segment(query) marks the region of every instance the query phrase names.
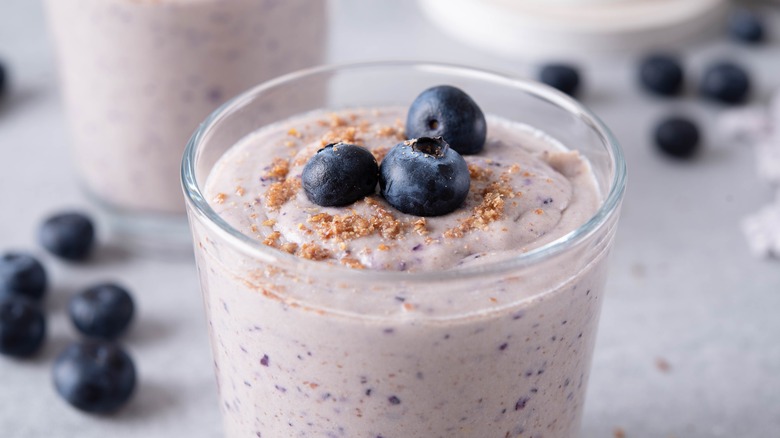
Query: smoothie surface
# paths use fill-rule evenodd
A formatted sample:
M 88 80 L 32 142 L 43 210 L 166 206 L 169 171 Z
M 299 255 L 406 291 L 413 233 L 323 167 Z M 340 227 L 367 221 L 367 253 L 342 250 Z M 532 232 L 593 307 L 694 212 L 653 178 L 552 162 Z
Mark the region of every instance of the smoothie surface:
M 309 201 L 301 186 L 301 173 L 309 158 L 327 144 L 340 141 L 367 147 L 380 162 L 389 149 L 404 139 L 405 108 L 381 108 L 315 112 L 262 128 L 236 144 L 217 163 L 208 178 L 204 192 L 213 209 L 233 227 L 267 245 L 303 258 L 341 264 L 352 268 L 394 271 L 428 271 L 448 269 L 503 259 L 525 252 L 561 237 L 577 228 L 593 216 L 602 201 L 589 163 L 577 152 L 566 148 L 542 133 L 526 125 L 488 116 L 488 136 L 484 149 L 478 155 L 465 155 L 471 178 L 471 187 L 465 202 L 455 211 L 444 216 L 422 217 L 404 214 L 392 207 L 378 193 L 344 207 L 321 207 Z

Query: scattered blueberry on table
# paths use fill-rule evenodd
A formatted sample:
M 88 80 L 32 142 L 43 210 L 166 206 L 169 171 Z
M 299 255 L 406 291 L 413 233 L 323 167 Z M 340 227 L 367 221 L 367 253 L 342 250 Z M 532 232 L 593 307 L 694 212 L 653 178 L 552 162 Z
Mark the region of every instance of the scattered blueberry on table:
M 105 283 L 93 286 L 73 297 L 69 304 L 69 313 L 72 321 L 77 329 L 86 336 L 108 340 L 112 340 L 116 338 L 126 330 L 130 323 L 134 314 L 134 303 L 130 294 L 125 288 L 113 283 Z
M 728 27 L 729 33 L 733 39 L 742 42 L 752 44 L 763 42 L 765 38 L 765 29 L 764 22 L 758 14 L 748 9 L 740 8 L 732 12 L 728 21 Z
M 303 170 L 302 177 L 302 185 L 305 193 L 310 201 L 321 206 L 342 206 L 351 204 L 375 192 L 378 180 L 379 168 L 375 158 L 371 152 L 360 146 L 343 143 L 332 143 L 321 149 L 308 161 Z
M 46 290 L 47 284 L 47 274 L 42 264 L 34 256 L 21 252 L 6 252 L 0 256 L 0 299 L 10 297 L 15 297 L 19 296 L 34 300 L 40 300 L 43 296 Z
M 95 237 L 95 229 L 92 221 L 87 215 L 77 212 L 66 212 L 53 215 L 46 219 L 39 228 L 38 238 L 41 245 L 55 256 L 71 261 L 80 261 L 85 259 L 91 251 Z
M 463 155 L 479 153 L 483 148 L 487 134 L 487 125 L 485 117 L 481 109 L 470 96 L 458 88 L 447 85 L 442 85 L 427 89 L 415 98 L 408 111 L 406 125 L 406 138 L 411 139 L 423 137 L 442 137 L 452 149 Z
M 668 54 L 656 53 L 647 56 L 640 61 L 639 70 L 639 79 L 640 83 L 644 89 L 654 94 L 662 96 L 672 96 L 679 95 L 683 88 L 684 78 L 684 71 L 682 65 L 676 56 Z
M 53 369 L 53 377 L 56 390 L 68 403 L 85 412 L 102 414 L 114 412 L 125 404 L 130 398 L 136 385 L 136 373 L 134 363 L 128 354 L 116 344 L 96 341 L 87 341 L 73 344 L 66 348 L 56 360 Z
M 46 322 L 43 313 L 36 304 L 22 297 L 13 297 L 0 301 L 0 354 L 19 358 L 30 356 L 39 350 L 44 341 L 46 333 Z
M 670 117 L 660 122 L 655 130 L 654 136 L 655 142 L 659 150 L 669 156 L 682 159 L 691 157 L 698 151 L 700 140 L 700 134 L 699 129 L 693 121 L 683 117 Z
M 379 183 L 382 195 L 392 206 L 404 213 L 420 216 L 438 216 L 452 212 L 462 204 L 468 193 L 470 186 L 470 173 L 465 160 L 440 137 L 433 138 L 423 137 L 418 139 L 409 140 L 399 143 L 390 150 L 381 163 Z
M 750 91 L 751 82 L 748 74 L 746 70 L 740 66 L 732 62 L 726 61 L 719 61 L 710 65 L 705 69 L 700 86 L 700 92 L 705 98 L 722 103 L 732 105 L 743 103 L 747 98 Z
M 581 80 L 578 69 L 572 65 L 566 64 L 548 64 L 543 66 L 539 72 L 539 80 L 544 83 L 565 93 L 571 96 L 575 96 L 579 90 Z
M 0 63 L 0 97 L 1 97 L 5 94 L 7 86 L 7 73 L 6 68 L 3 62 L 1 60 Z

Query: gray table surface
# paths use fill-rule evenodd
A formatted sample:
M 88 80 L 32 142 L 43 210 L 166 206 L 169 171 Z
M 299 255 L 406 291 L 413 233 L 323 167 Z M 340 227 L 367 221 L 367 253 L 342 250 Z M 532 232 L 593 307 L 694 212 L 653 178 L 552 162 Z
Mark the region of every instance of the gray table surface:
M 595 355 L 583 427 L 583 437 L 611 437 L 619 427 L 630 437 L 771 437 L 780 435 L 780 262 L 751 258 L 739 228 L 739 220 L 773 198 L 772 188 L 755 177 L 752 151 L 741 145 L 732 145 L 717 136 L 713 126 L 719 107 L 703 105 L 691 92 L 681 99 L 663 101 L 642 95 L 634 85 L 634 57 L 612 56 L 583 63 L 586 89 L 581 99 L 607 122 L 625 147 L 630 176 Z M 50 337 L 40 356 L 27 362 L 0 358 L 0 436 L 7 438 L 36 437 L 220 437 L 220 425 L 204 319 L 192 260 L 132 256 L 105 239 L 92 263 L 67 266 L 36 249 L 35 227 L 46 213 L 68 207 L 89 208 L 75 184 L 69 162 L 66 134 L 54 67 L 41 7 L 36 0 L 3 0 L 0 6 L 0 54 L 12 71 L 12 91 L 0 107 L 0 249 L 28 248 L 41 255 L 51 271 L 54 285 L 46 304 L 50 319 Z M 115 417 L 94 417 L 81 414 L 62 402 L 53 391 L 50 374 L 51 361 L 68 342 L 78 338 L 64 315 L 67 298 L 84 285 L 103 279 L 117 279 L 135 290 L 140 316 L 125 342 L 137 362 L 141 384 L 134 400 Z M 527 75 L 533 73 L 533 63 L 498 58 L 454 43 L 426 23 L 413 2 L 341 0 L 334 2 L 329 59 L 336 62 L 385 58 L 414 58 L 465 63 Z M 743 49 L 721 38 L 682 48 L 693 84 L 703 64 L 725 56 L 749 64 L 756 82 L 755 100 L 762 103 L 780 83 L 780 37 L 762 48 Z M 706 146 L 701 156 L 689 163 L 673 162 L 656 154 L 649 141 L 649 130 L 656 119 L 672 111 L 693 115 L 705 126 Z M 766 7 L 770 21 L 780 26 L 780 9 Z

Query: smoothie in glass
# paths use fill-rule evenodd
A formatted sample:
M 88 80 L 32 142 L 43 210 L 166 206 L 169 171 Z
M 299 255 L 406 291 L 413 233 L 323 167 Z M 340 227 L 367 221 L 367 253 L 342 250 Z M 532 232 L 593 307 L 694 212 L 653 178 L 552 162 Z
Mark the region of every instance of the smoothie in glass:
M 290 71 L 320 63 L 324 57 L 326 14 L 326 2 L 298 0 L 280 2 L 271 0 L 48 0 L 47 7 L 53 42 L 57 50 L 64 102 L 69 116 L 73 160 L 83 187 L 102 206 L 121 215 L 183 215 L 184 207 L 178 175 L 183 148 L 199 122 L 227 99 L 260 82 Z
M 391 63 L 323 68 L 296 74 L 256 87 L 212 116 L 192 140 L 185 155 L 183 173 L 227 436 L 424 437 L 575 437 L 578 432 L 606 271 L 606 260 L 616 225 L 625 176 L 619 148 L 603 125 L 575 102 L 543 86 L 490 73 L 450 66 Z M 399 212 L 376 193 L 345 207 L 322 207 L 311 202 L 299 187 L 303 165 L 324 145 L 338 141 L 365 146 L 380 163 L 390 147 L 404 140 L 406 107 L 424 87 L 452 84 L 469 93 L 487 114 L 488 136 L 482 152 L 466 156 L 471 182 L 469 194 L 461 207 L 446 215 L 424 218 Z M 301 102 L 268 112 L 264 101 L 318 83 L 330 93 L 327 107 Z M 365 84 L 384 84 L 393 77 L 392 93 L 378 85 L 375 93 L 368 92 Z

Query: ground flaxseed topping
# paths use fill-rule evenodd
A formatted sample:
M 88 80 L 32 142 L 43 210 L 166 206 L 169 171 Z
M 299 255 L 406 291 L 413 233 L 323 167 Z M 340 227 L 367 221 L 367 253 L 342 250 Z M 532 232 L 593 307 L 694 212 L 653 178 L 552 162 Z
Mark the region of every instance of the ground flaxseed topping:
M 288 175 L 290 168 L 290 164 L 289 160 L 282 158 L 275 158 L 268 172 L 266 173 L 265 178 L 270 179 L 280 180 L 284 178 Z
M 341 242 L 348 241 L 374 234 L 378 234 L 387 239 L 396 239 L 402 237 L 404 232 L 410 225 L 398 219 L 378 202 L 370 197 L 361 202 L 373 207 L 374 212 L 368 216 L 359 214 L 353 210 L 344 215 L 333 215 L 326 213 L 320 213 L 310 216 L 307 221 L 314 227 L 320 239 Z M 423 232 L 425 228 L 425 220 L 423 218 L 410 224 L 419 232 Z
M 270 210 L 277 210 L 284 204 L 295 196 L 301 187 L 301 183 L 300 178 L 289 178 L 282 181 L 277 181 L 270 186 L 266 194 L 266 204 Z
M 364 145 L 364 140 L 357 135 L 357 128 L 350 126 L 343 127 L 336 127 L 325 133 L 320 140 L 320 144 L 323 146 L 334 143 L 342 142 L 362 146 Z
M 265 237 L 263 243 L 268 246 L 276 248 L 280 247 L 279 246 L 279 240 L 281 236 L 281 233 L 277 231 L 273 231 Z
M 569 180 L 550 167 L 571 170 L 574 175 L 587 174 L 579 170 L 583 161 L 575 154 L 556 151 L 543 155 L 535 145 L 537 138 L 527 132 L 516 133 L 513 127 L 493 125 L 484 153 L 465 156 L 471 182 L 470 193 L 461 207 L 449 214 L 427 218 L 404 214 L 391 206 L 377 192 L 345 207 L 319 207 L 302 194 L 302 171 L 308 161 L 326 144 L 342 142 L 361 145 L 370 151 L 378 163 L 382 162 L 390 149 L 403 140 L 404 124 L 399 118 L 400 111 L 385 109 L 379 111 L 355 110 L 334 113 L 328 112 L 283 124 L 252 140 L 265 154 L 247 154 L 244 148 L 231 164 L 242 170 L 225 185 L 214 187 L 209 198 L 216 211 L 246 218 L 237 226 L 249 235 L 278 250 L 311 260 L 328 260 L 349 268 L 415 271 L 453 267 L 459 259 L 471 263 L 470 256 L 481 251 L 512 251 L 532 247 L 535 241 L 555 228 L 572 201 L 572 189 Z M 282 145 L 286 140 L 295 143 L 288 149 Z M 257 187 L 249 184 L 259 180 Z
M 472 214 L 466 218 L 462 219 L 458 225 L 445 231 L 443 235 L 446 238 L 462 238 L 468 232 L 479 229 L 483 230 L 487 230 L 489 224 L 498 220 L 503 216 L 506 199 L 511 199 L 519 195 L 513 189 L 509 181 L 508 174 L 512 172 L 511 168 L 496 181 L 491 182 L 481 193 L 483 198 L 481 202 L 472 209 Z
M 477 164 L 473 163 L 468 165 L 471 181 L 487 181 L 491 178 L 493 174 L 493 170 L 491 169 L 480 166 Z
M 329 259 L 332 255 L 330 251 L 316 244 L 310 243 L 304 243 L 301 247 L 298 255 L 303 258 L 306 259 L 319 261 Z
M 218 204 L 223 204 L 227 198 L 227 195 L 224 193 L 218 193 L 214 198 L 214 202 L 216 202 Z

